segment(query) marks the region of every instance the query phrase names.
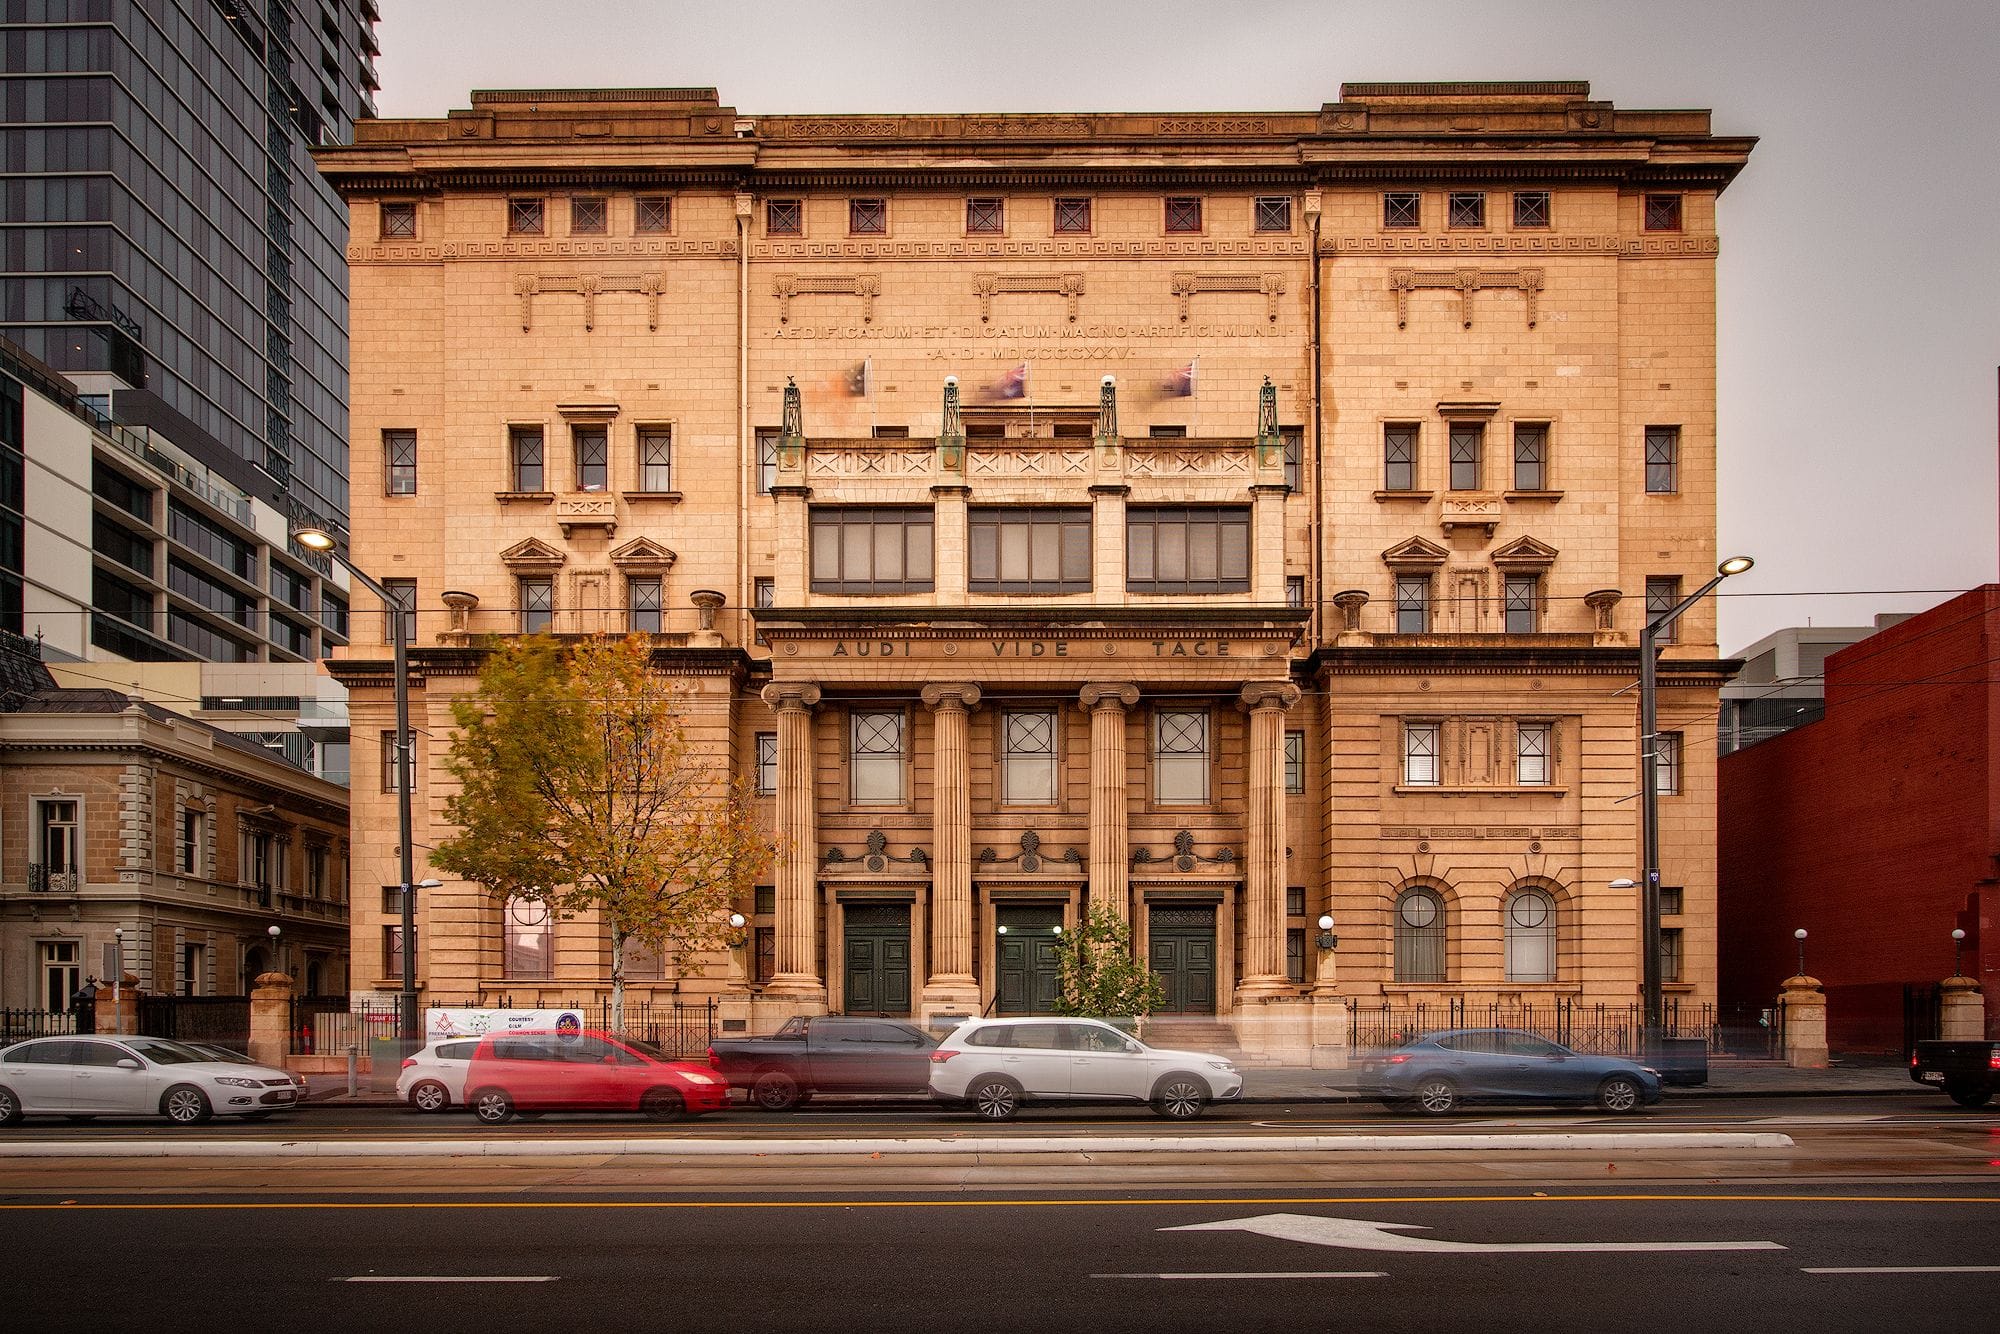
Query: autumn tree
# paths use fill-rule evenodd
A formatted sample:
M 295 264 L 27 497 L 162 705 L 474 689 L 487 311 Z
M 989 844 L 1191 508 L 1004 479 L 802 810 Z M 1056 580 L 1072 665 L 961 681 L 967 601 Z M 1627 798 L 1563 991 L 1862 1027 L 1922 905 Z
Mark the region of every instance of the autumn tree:
M 1132 955 L 1129 923 L 1108 906 L 1092 905 L 1083 924 L 1062 936 L 1056 948 L 1062 986 L 1055 1008 L 1059 1014 L 1109 1019 L 1129 1017 L 1142 1018 L 1165 1002 L 1165 988 L 1160 978 Z
M 479 693 L 453 702 L 457 729 L 446 764 L 461 786 L 446 804 L 446 815 L 460 830 L 431 854 L 432 865 L 485 886 L 501 903 L 517 898 L 543 903 L 560 920 L 595 911 L 611 940 L 613 1028 L 623 1028 L 626 947 L 636 940 L 660 953 L 701 954 L 730 943 L 727 914 L 770 862 L 771 849 L 724 751 L 703 749 L 690 737 L 683 690 L 652 669 L 647 639 L 595 637 L 570 643 L 534 636 L 507 641 L 491 653 L 481 669 Z

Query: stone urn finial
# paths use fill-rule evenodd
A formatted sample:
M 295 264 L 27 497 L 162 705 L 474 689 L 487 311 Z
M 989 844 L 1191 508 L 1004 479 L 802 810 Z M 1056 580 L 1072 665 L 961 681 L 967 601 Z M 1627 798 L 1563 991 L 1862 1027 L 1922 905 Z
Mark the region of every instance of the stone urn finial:
M 690 600 L 698 610 L 699 618 L 698 628 L 690 634 L 688 642 L 692 646 L 717 647 L 724 643 L 723 637 L 715 630 L 716 612 L 726 603 L 726 594 L 715 590 L 701 589 L 690 592 Z

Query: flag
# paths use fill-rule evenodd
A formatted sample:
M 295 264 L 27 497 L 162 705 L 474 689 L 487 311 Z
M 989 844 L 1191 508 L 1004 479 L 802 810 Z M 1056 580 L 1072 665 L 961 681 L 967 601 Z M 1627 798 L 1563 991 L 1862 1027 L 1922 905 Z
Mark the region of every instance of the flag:
M 1024 361 L 1004 374 L 992 387 L 992 397 L 999 399 L 1022 399 L 1028 397 L 1029 364 Z
M 865 359 L 852 367 L 845 373 L 844 382 L 846 392 L 851 396 L 866 397 L 870 394 L 872 383 L 872 359 Z
M 1198 357 L 1181 366 L 1173 369 L 1163 383 L 1162 388 L 1169 396 L 1192 397 L 1196 395 L 1197 371 Z

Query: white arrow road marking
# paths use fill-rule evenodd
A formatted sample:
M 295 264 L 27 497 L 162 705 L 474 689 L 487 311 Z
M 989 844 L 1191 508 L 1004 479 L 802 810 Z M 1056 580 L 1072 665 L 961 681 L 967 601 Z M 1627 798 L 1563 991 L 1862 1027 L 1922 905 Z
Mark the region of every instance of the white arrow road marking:
M 1475 1253 L 1564 1253 L 1783 1250 L 1783 1245 L 1767 1241 L 1554 1242 L 1516 1243 L 1470 1243 L 1397 1235 L 1406 1231 L 1428 1231 L 1423 1225 L 1281 1213 L 1159 1229 L 1163 1231 L 1244 1231 L 1306 1244 L 1376 1251 L 1468 1254 Z
M 1292 1272 L 1191 1272 L 1169 1273 L 1103 1273 L 1090 1275 L 1095 1279 L 1127 1280 L 1132 1279 L 1162 1280 L 1273 1280 L 1326 1279 L 1368 1279 L 1389 1277 L 1384 1271 L 1296 1271 Z

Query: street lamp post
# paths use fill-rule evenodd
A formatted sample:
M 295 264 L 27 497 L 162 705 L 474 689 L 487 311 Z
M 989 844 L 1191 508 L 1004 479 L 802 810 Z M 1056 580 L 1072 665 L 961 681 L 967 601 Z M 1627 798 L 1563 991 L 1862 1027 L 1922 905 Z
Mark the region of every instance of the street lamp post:
M 285 971 L 282 960 L 281 929 L 279 925 L 273 924 L 266 928 L 271 944 L 271 950 L 272 956 L 270 966 L 272 971 L 281 972 Z
M 1962 945 L 1967 933 L 1961 928 L 1954 928 L 1951 933 L 1954 944 L 1954 954 L 1953 977 L 1962 975 L 1961 959 Z
M 1687 610 L 1710 593 L 1726 578 L 1749 570 L 1755 561 L 1745 555 L 1722 560 L 1715 576 L 1671 608 L 1648 620 L 1642 631 L 1640 647 L 1640 742 L 1642 762 L 1642 845 L 1644 864 L 1642 876 L 1642 982 L 1646 1054 L 1650 1057 L 1659 1055 L 1664 1021 L 1660 949 L 1661 936 L 1658 790 L 1657 659 L 1659 634 L 1671 627 Z
M 114 928 L 115 956 L 114 981 L 114 1032 L 122 1035 L 122 976 L 124 971 L 122 951 L 123 937 L 124 933 L 122 928 Z
M 1798 958 L 1797 967 L 1797 976 L 1806 977 L 1805 942 L 1808 936 L 1808 931 L 1802 927 L 1795 930 L 1793 934 L 1797 945 Z

